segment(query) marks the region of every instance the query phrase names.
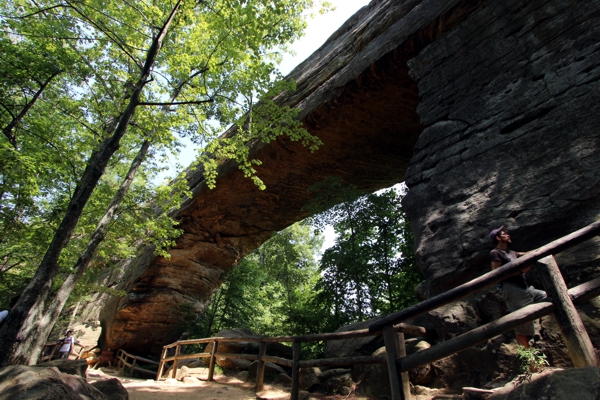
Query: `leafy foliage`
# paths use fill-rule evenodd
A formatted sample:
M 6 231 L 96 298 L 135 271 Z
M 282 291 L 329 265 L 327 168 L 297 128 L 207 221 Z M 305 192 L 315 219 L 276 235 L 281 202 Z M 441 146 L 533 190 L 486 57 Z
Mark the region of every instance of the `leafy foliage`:
M 258 249 L 246 257 L 227 274 L 221 287 L 214 293 L 208 307 L 191 328 L 191 332 L 198 337 L 209 337 L 222 329 L 247 328 L 258 334 L 271 335 L 297 335 L 312 332 L 310 317 L 310 301 L 313 295 L 312 288 L 319 276 L 316 258 L 323 240 L 320 235 L 315 235 L 309 227 L 295 224 L 274 235 Z
M 267 104 L 261 128 L 272 127 L 262 138 L 250 120 L 227 152 L 212 157 L 220 162 L 232 157 L 243 168 L 259 161 L 249 161 L 245 146 L 249 140 L 271 140 L 273 136 L 285 134 L 316 146 L 320 143 L 293 124 L 292 110 L 274 108 L 264 96 L 278 88 L 275 65 L 287 43 L 299 37 L 305 25 L 306 10 L 321 2 L 288 0 L 130 1 L 96 0 L 57 2 L 46 0 L 0 0 L 0 129 L 0 282 L 3 302 L 30 283 L 17 305 L 20 311 L 9 316 L 11 331 L 28 319 L 24 333 L 30 340 L 37 331 L 32 325 L 56 292 L 61 282 L 77 273 L 73 266 L 84 252 L 93 253 L 92 266 L 106 268 L 120 258 L 134 256 L 142 242 L 151 242 L 161 253 L 179 233 L 168 213 L 188 194 L 185 179 L 177 179 L 168 187 L 155 184 L 156 176 L 164 170 L 165 155 L 180 150 L 183 137 L 201 145 L 211 141 L 230 124 L 240 122 L 254 104 Z M 137 157 L 143 158 L 143 167 L 131 176 L 126 176 Z M 10 346 L 11 335 L 3 328 L 1 346 Z M 89 247 L 91 237 L 97 232 L 101 245 Z M 261 186 L 260 181 L 251 167 L 249 175 Z M 122 186 L 126 179 L 131 179 L 131 186 Z M 108 224 L 99 224 L 106 217 Z M 210 179 L 211 167 L 206 167 Z M 146 142 L 150 147 L 142 151 Z
M 413 237 L 400 205 L 402 195 L 394 189 L 356 198 L 356 190 L 336 180 L 323 196 L 316 196 L 317 201 L 327 202 L 344 192 L 355 199 L 339 204 L 326 212 L 274 234 L 272 238 L 243 260 L 227 274 L 223 284 L 213 295 L 205 310 L 186 329 L 194 338 L 211 337 L 221 330 L 237 328 L 247 328 L 256 333 L 272 336 L 293 335 L 332 332 L 344 325 L 375 316 L 397 311 L 416 302 L 414 288 L 422 279 L 414 258 Z M 322 240 L 320 233 L 311 224 L 322 227 L 331 221 L 338 236 L 336 243 L 322 254 L 321 261 L 316 261 Z M 323 343 L 306 343 L 303 347 L 303 358 L 319 357 L 323 350 Z
M 549 364 L 546 358 L 546 355 L 544 354 L 538 349 L 531 347 L 527 348 L 523 346 L 518 346 L 517 351 L 517 355 L 521 362 L 521 371 L 523 374 L 530 375 L 535 372 L 542 372 Z
M 321 189 L 315 197 L 316 202 L 345 195 L 349 199 L 324 212 L 311 218 L 318 227 L 331 222 L 337 235 L 336 243 L 323 254 L 320 267 L 322 278 L 317 285 L 318 297 L 318 306 L 328 308 L 330 325 L 329 331 L 346 324 L 397 311 L 416 302 L 414 287 L 422 281 L 422 277 L 418 269 L 414 255 L 413 236 L 401 206 L 402 194 L 392 188 L 388 190 L 356 198 L 357 192 L 355 188 L 344 186 L 340 180 L 330 187 L 335 188 L 335 194 Z

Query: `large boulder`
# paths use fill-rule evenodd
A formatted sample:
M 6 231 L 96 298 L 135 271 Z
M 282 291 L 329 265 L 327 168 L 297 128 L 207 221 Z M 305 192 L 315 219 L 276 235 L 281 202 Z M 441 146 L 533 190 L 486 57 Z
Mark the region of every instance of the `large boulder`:
M 287 374 L 285 370 L 280 366 L 276 364 L 269 362 L 265 362 L 264 379 L 266 381 L 274 381 L 281 374 Z M 256 379 L 258 368 L 258 361 L 253 361 L 248 369 L 249 375 L 248 374 L 249 379 Z
M 390 395 L 391 391 L 388 372 L 388 368 L 386 364 L 375 364 L 371 365 L 355 365 L 352 369 L 351 377 L 354 382 L 357 382 L 356 391 L 357 395 L 370 396 L 380 396 L 385 397 Z M 427 364 L 409 372 L 409 380 L 414 385 L 427 385 L 432 383 L 436 378 L 436 372 L 431 364 Z M 431 347 L 428 342 L 421 340 L 413 340 L 407 343 L 407 355 L 417 351 L 421 351 Z M 374 352 L 372 356 L 386 356 L 386 347 L 382 347 Z
M 369 356 L 384 345 L 382 336 L 378 335 L 339 340 L 330 340 L 325 343 L 324 358 L 335 358 L 355 356 Z M 435 327 L 427 316 L 425 315 L 406 321 L 406 323 L 417 326 L 425 327 L 428 332 L 427 334 L 435 337 Z M 337 329 L 336 332 L 345 332 L 357 330 L 366 329 L 373 323 L 382 317 L 377 317 L 366 321 L 349 324 Z M 428 337 L 427 340 L 433 340 L 433 337 Z M 404 336 L 408 338 L 409 334 Z
M 527 379 L 512 382 L 489 396 L 488 400 L 520 400 L 541 399 L 564 400 L 597 400 L 600 396 L 600 375 L 597 367 L 591 367 L 561 370 L 551 370 L 545 371 L 539 374 L 534 374 Z
M 355 383 L 352 379 L 351 374 L 348 370 L 342 370 L 343 372 L 339 374 L 330 375 L 327 379 L 323 379 L 323 385 L 325 393 L 333 395 L 340 395 L 349 396 L 355 389 Z
M 0 370 L 0 400 L 25 400 L 29 399 L 60 400 L 108 400 L 108 397 L 91 385 L 87 383 L 83 377 L 76 375 L 72 375 L 60 372 L 56 367 L 40 367 L 36 366 L 30 367 L 19 365 L 14 365 Z
M 311 389 L 317 386 L 321 381 L 317 378 L 321 373 L 320 368 L 316 367 L 305 367 L 299 369 L 299 388 L 302 390 L 311 391 Z
M 80 359 L 76 360 L 61 359 L 53 360 L 37 364 L 36 367 L 44 368 L 53 367 L 57 368 L 60 372 L 73 375 L 77 375 L 85 379 L 87 378 L 87 374 L 88 364 L 85 360 Z
M 325 345 L 324 358 L 335 358 L 357 356 L 369 356 L 375 351 L 383 345 L 383 339 L 381 335 L 377 336 L 370 336 L 339 340 L 331 340 L 326 342 Z M 350 324 L 337 329 L 336 332 L 344 332 L 363 329 L 367 329 L 369 325 L 378 319 L 373 319 L 367 321 Z
M 480 325 L 480 319 L 476 308 L 468 302 L 464 301 L 460 301 L 437 308 L 428 313 L 430 319 L 433 323 L 440 337 L 444 339 L 448 339 L 469 331 Z
M 91 383 L 92 386 L 105 395 L 108 399 L 113 400 L 128 400 L 129 396 L 127 391 L 122 384 L 119 379 L 112 378 L 110 379 L 105 379 L 96 381 Z

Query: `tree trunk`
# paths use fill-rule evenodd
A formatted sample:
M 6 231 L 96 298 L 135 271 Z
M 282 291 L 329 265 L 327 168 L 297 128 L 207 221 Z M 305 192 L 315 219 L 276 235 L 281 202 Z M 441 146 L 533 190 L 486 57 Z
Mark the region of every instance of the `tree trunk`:
M 68 276 L 52 302 L 45 311 L 43 316 L 39 321 L 36 331 L 37 335 L 33 339 L 23 341 L 19 347 L 23 357 L 27 358 L 24 362 L 28 364 L 33 364 L 37 363 L 44 345 L 47 341 L 52 330 L 70 295 L 85 272 L 91 261 L 99 245 L 103 240 L 114 217 L 122 201 L 129 190 L 137 173 L 147 154 L 152 143 L 150 139 L 146 139 L 142 144 L 136 156 L 132 161 L 130 168 L 113 198 L 107 210 L 100 220 L 91 236 L 88 244 L 74 266 L 75 273 Z M 171 98 L 171 102 L 175 101 L 187 81 L 182 81 L 175 89 Z M 51 300 L 50 298 L 39 298 L 34 307 L 39 307 Z M 170 106 L 163 106 L 163 114 L 169 113 Z M 152 138 L 156 132 L 147 136 Z
M 17 335 L 20 330 L 26 343 L 38 336 L 37 327 L 39 320 L 45 309 L 45 300 L 49 295 L 54 281 L 59 270 L 58 260 L 62 251 L 66 247 L 82 213 L 84 207 L 91 196 L 109 161 L 120 145 L 120 141 L 126 132 L 140 100 L 141 93 L 145 86 L 149 82 L 150 74 L 170 25 L 181 4 L 180 0 L 174 6 L 169 16 L 147 52 L 146 59 L 139 78 L 132 92 L 127 106 L 121 116 L 113 135 L 105 140 L 98 151 L 92 154 L 81 179 L 69 204 L 65 215 L 59 226 L 45 255 L 34 276 L 7 317 L 5 322 L 0 330 L 0 367 L 10 363 L 22 363 L 29 357 L 25 356 L 26 346 L 15 346 Z
M 33 307 L 40 308 L 51 301 L 51 302 L 38 321 L 36 328 L 36 335 L 29 337 L 21 343 L 13 355 L 13 359 L 17 362 L 31 365 L 37 363 L 44 345 L 48 339 L 51 332 L 70 295 L 88 267 L 98 246 L 103 240 L 108 230 L 109 225 L 131 185 L 140 167 L 148 152 L 150 145 L 150 140 L 145 140 L 133 161 L 128 172 L 114 196 L 107 210 L 98 223 L 85 249 L 78 259 L 73 268 L 75 273 L 69 274 L 53 300 L 40 297 Z

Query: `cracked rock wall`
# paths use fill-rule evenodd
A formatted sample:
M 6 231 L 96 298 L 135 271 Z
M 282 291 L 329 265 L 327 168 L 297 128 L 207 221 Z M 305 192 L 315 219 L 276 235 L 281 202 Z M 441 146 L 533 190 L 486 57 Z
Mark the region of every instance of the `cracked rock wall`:
M 511 234 L 515 249 L 525 251 L 538 247 L 595 221 L 599 217 L 600 183 L 600 1 L 580 1 L 540 0 L 533 1 L 499 0 L 486 2 L 454 29 L 428 46 L 409 62 L 410 73 L 420 89 L 418 111 L 423 129 L 406 175 L 409 192 L 404 201 L 416 238 L 418 260 L 427 280 L 420 292 L 424 297 L 442 292 L 489 270 L 488 253 L 492 246 L 486 237 L 490 230 L 505 224 Z M 557 261 L 572 280 L 591 279 L 597 265 L 598 245 L 589 243 L 563 254 Z
M 194 194 L 177 213 L 184 231 L 168 260 L 153 256 L 151 248 L 123 264 L 123 276 L 113 278 L 112 286 L 126 294 L 97 301 L 103 328 L 102 347 L 124 348 L 138 355 L 159 353 L 163 345 L 175 341 L 185 318 L 177 311 L 185 304 L 200 311 L 220 284 L 221 274 L 270 237 L 272 231 L 280 230 L 307 216 L 302 207 L 311 196 L 305 189 L 330 175 L 339 176 L 368 193 L 405 180 L 410 189 L 403 202 L 415 234 L 418 260 L 427 282 L 419 290 L 424 297 L 441 292 L 489 271 L 487 233 L 503 224 L 509 229 L 518 250 L 530 250 L 597 220 L 599 212 L 600 186 L 599 142 L 600 138 L 600 0 L 374 0 L 350 19 L 318 50 L 290 74 L 299 82 L 297 92 L 280 95 L 281 104 L 299 107 L 304 126 L 326 143 L 314 155 L 285 138 L 252 147 L 252 154 L 264 161 L 258 172 L 268 189 L 261 193 L 230 164 L 224 164 L 215 190 L 207 190 L 200 171 L 191 171 L 190 181 Z M 590 242 L 562 254 L 557 261 L 572 284 L 597 276 L 598 243 Z

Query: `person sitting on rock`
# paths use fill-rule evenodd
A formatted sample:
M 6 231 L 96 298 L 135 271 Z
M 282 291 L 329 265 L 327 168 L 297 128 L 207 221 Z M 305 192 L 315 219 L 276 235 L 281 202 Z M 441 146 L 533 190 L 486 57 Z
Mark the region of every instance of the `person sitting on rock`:
M 525 273 L 530 269 L 528 268 L 518 275 L 509 277 L 500 283 L 501 293 L 509 311 L 512 312 L 531 304 L 541 301 L 547 297 L 546 292 L 536 289 L 532 286 L 529 286 L 525 278 Z M 508 248 L 512 243 L 509 233 L 504 230 L 504 225 L 499 228 L 492 230 L 489 235 L 489 240 L 497 246 L 490 253 L 491 268 L 496 269 L 512 261 L 525 254 L 522 252 L 517 252 Z M 535 334 L 535 323 L 532 321 L 515 328 L 516 342 L 526 348 L 530 348 L 529 341 Z
M 80 343 L 72 335 L 72 330 L 67 330 L 66 337 L 59 339 L 58 343 L 61 345 L 58 351 L 58 359 L 68 359 L 69 354 L 73 353 L 73 346 Z

